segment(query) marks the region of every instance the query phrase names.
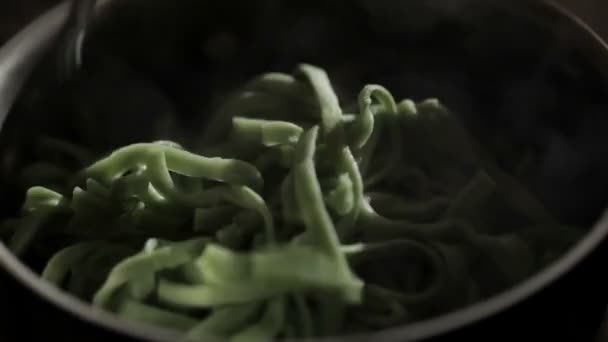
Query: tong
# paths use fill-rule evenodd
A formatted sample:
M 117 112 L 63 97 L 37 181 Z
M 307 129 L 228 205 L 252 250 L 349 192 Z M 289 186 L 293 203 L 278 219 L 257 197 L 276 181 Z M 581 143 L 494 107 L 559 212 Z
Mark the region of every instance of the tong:
M 83 48 L 87 32 L 93 17 L 96 0 L 70 0 L 70 11 L 62 32 L 59 38 L 57 58 L 56 64 L 58 81 L 61 83 L 67 82 L 72 79 L 82 66 L 83 60 Z

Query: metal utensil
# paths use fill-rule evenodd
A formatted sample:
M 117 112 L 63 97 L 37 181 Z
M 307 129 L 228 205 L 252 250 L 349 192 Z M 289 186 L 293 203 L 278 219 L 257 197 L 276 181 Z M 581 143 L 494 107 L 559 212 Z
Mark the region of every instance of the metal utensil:
M 57 58 L 57 77 L 60 82 L 65 82 L 70 80 L 82 65 L 82 55 L 83 47 L 89 25 L 93 16 L 96 0 L 72 0 L 70 4 L 70 11 L 62 33 L 59 38 L 59 42 Z

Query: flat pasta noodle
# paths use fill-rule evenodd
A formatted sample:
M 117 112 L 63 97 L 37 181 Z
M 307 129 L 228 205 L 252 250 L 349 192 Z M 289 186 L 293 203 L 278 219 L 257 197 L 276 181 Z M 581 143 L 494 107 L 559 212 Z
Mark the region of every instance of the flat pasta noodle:
M 503 172 L 438 100 L 397 100 L 381 85 L 367 84 L 355 99 L 339 99 L 328 75 L 321 67 L 300 63 L 292 74 L 263 73 L 235 91 L 211 118 L 193 149 L 171 141 L 143 142 L 121 147 L 97 159 L 85 148 L 49 137 L 44 150 L 84 165 L 80 171 L 43 160 L 24 166 L 21 180 L 29 185 L 20 217 L 4 221 L 1 226 L 12 251 L 21 256 L 39 253 L 48 261 L 41 278 L 77 296 L 87 297 L 93 286 L 92 305 L 115 313 L 120 317 L 178 331 L 189 341 L 269 341 L 278 338 L 304 339 L 386 329 L 433 317 L 480 301 L 522 281 L 557 258 L 583 234 L 577 228 L 561 225 L 515 178 Z M 496 202 L 521 218 L 495 230 L 487 217 L 503 215 Z M 345 114 L 339 101 L 351 100 L 356 110 Z

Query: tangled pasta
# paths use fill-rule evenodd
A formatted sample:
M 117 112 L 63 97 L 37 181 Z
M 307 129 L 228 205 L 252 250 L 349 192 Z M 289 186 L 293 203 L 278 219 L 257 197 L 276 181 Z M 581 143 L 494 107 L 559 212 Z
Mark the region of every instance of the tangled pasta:
M 491 161 L 458 122 L 437 100 L 397 102 L 388 90 L 378 85 L 368 85 L 360 92 L 355 113 L 344 113 L 325 71 L 310 65 L 300 65 L 293 75 L 270 73 L 254 79 L 228 99 L 203 130 L 199 155 L 169 141 L 135 144 L 119 149 L 68 177 L 62 172 L 47 185 L 30 187 L 19 219 L 4 222 L 12 233 L 8 245 L 20 256 L 51 240 L 56 242 L 41 277 L 98 306 L 123 317 L 182 331 L 193 342 L 216 336 L 233 341 L 267 341 L 277 338 L 302 338 L 375 331 L 439 315 L 479 301 L 524 280 L 563 253 L 582 234 L 577 229 L 560 225 L 526 190 Z M 45 164 L 29 174 L 54 174 L 55 168 Z M 87 152 L 61 145 L 86 160 Z

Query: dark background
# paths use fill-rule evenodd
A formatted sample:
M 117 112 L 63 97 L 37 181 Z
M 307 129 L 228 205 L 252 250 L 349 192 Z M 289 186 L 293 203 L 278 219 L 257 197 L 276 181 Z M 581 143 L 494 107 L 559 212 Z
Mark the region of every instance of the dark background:
M 52 5 L 61 2 L 58 0 L 2 0 L 0 7 L 0 42 L 3 42 L 21 27 L 24 25 L 36 15 Z M 608 1 L 602 0 L 556 0 L 570 8 L 587 21 L 601 34 L 605 37 L 608 36 L 608 21 L 605 20 L 608 15 Z
M 60 2 L 59 0 L 2 0 L 0 6 L 0 42 L 3 42 L 34 17 L 45 9 Z M 588 22 L 596 30 L 604 37 L 608 37 L 608 21 L 605 20 L 608 15 L 608 1 L 602 0 L 556 0 L 571 9 Z
M 55 0 L 0 0 L 0 44 L 4 42 L 25 25 L 38 14 L 61 1 Z M 608 20 L 605 19 L 608 17 L 608 1 L 604 0 L 557 0 L 558 2 L 571 9 L 593 27 L 598 33 L 604 37 L 608 37 Z M 604 329 L 607 330 L 599 340 L 602 341 L 608 341 L 608 329 Z

